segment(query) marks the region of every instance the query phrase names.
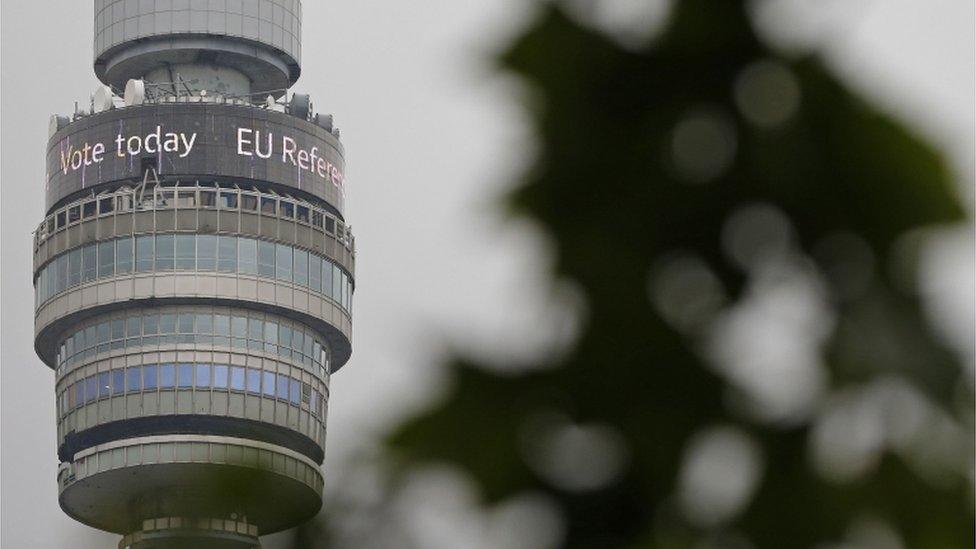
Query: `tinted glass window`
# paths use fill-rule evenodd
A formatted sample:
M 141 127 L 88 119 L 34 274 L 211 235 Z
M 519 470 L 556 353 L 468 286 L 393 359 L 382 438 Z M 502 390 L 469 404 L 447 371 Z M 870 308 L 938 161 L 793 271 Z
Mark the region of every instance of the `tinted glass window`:
M 175 240 L 175 268 L 179 270 L 194 270 L 196 267 L 196 240 L 194 235 L 176 235 Z
M 217 237 L 213 235 L 197 235 L 197 269 L 201 271 L 212 271 L 216 269 L 217 247 Z
M 127 368 L 126 373 L 126 391 L 139 391 L 142 389 L 141 368 L 137 366 Z
M 84 246 L 82 250 L 82 262 L 83 266 L 82 277 L 82 281 L 85 282 L 95 280 L 97 276 L 97 266 L 96 253 L 97 249 L 95 245 Z
M 214 365 L 213 370 L 213 388 L 224 389 L 228 387 L 228 366 L 224 365 Z
M 175 379 L 176 377 L 174 364 L 164 364 L 159 366 L 159 384 L 160 388 L 173 388 L 175 385 Z
M 125 389 L 125 373 L 124 369 L 117 369 L 112 371 L 112 387 L 113 385 L 112 393 L 116 395 L 124 393 Z
M 69 287 L 80 283 L 81 277 L 81 254 L 80 250 L 74 250 L 68 254 L 68 262 L 69 266 L 68 279 L 68 283 Z
M 306 251 L 296 250 L 294 253 L 294 282 L 301 285 L 306 286 L 308 285 L 308 261 L 309 255 Z
M 174 235 L 157 235 L 155 244 L 156 248 L 156 270 L 172 270 L 174 267 Z
M 220 314 L 214 316 L 214 333 L 218 335 L 230 335 L 230 317 L 227 315 L 218 315 Z
M 90 402 L 98 399 L 98 393 L 97 380 L 95 376 L 92 376 L 85 379 L 85 403 Z
M 157 365 L 147 365 L 143 367 L 143 374 L 144 388 L 147 390 L 153 390 L 157 388 Z
M 235 367 L 230 368 L 230 388 L 236 390 L 243 391 L 245 387 L 245 372 L 243 367 Z
M 117 241 L 116 246 L 116 270 L 119 274 L 131 272 L 133 267 L 133 252 L 132 247 L 133 243 L 131 238 L 122 238 Z
M 256 196 L 246 194 L 242 194 L 241 199 L 241 206 L 243 210 L 252 211 L 256 211 L 258 202 Z
M 292 248 L 279 244 L 276 247 L 276 277 L 278 280 L 291 281 L 293 277 L 292 272 L 293 257 L 292 256 Z
M 275 373 L 271 372 L 263 372 L 263 394 L 269 396 L 275 396 Z
M 238 194 L 235 192 L 225 191 L 220 193 L 220 207 L 227 209 L 237 209 Z
M 115 242 L 112 241 L 99 243 L 98 248 L 98 272 L 97 274 L 99 278 L 106 277 L 114 275 L 115 267 Z
M 196 373 L 195 386 L 199 388 L 209 388 L 211 384 L 211 370 L 209 364 L 196 364 Z
M 225 236 L 220 236 L 218 250 L 218 271 L 228 273 L 236 272 L 237 268 L 237 242 L 235 237 Z
M 136 272 L 145 272 L 152 271 L 153 267 L 153 247 L 154 238 L 151 236 L 141 236 L 136 238 L 135 249 L 136 247 Z
M 184 388 L 185 387 L 192 387 L 194 375 L 194 364 L 179 364 L 178 369 L 178 387 Z
M 280 399 L 287 400 L 289 395 L 289 378 L 282 374 L 278 374 L 277 379 L 277 392 L 276 396 Z
M 244 238 L 240 238 L 238 241 L 239 265 L 239 272 L 242 274 L 258 274 L 257 255 L 257 241 L 252 239 Z
M 103 372 L 98 374 L 99 396 L 101 398 L 110 396 L 112 388 L 110 376 L 110 372 Z
M 322 292 L 321 283 L 321 279 L 322 259 L 311 253 L 309 263 L 309 286 L 314 292 Z
M 260 276 L 274 278 L 275 274 L 275 244 L 265 241 L 258 241 L 258 273 Z
M 261 383 L 261 371 L 256 369 L 248 368 L 247 371 L 247 391 L 253 393 L 260 393 Z

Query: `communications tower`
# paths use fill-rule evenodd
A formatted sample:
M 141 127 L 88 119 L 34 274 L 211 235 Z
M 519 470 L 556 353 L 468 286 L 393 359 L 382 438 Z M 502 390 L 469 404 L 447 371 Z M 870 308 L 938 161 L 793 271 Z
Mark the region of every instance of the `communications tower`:
M 301 0 L 94 0 L 94 70 L 102 85 L 69 116 L 52 115 L 46 161 L 46 216 L 34 234 L 35 352 L 56 374 L 59 503 L 65 513 L 86 525 L 123 535 L 119 548 L 257 548 L 260 536 L 290 528 L 314 516 L 321 506 L 323 461 L 330 376 L 350 359 L 355 243 L 344 216 L 344 152 L 330 115 L 316 114 L 307 95 L 288 93 L 301 73 Z

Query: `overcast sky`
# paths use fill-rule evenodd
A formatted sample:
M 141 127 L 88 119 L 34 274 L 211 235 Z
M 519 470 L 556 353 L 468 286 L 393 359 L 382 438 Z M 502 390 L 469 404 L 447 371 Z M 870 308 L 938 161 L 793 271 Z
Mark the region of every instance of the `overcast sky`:
M 514 99 L 518 84 L 490 72 L 489 54 L 516 32 L 533 4 L 524 0 L 428 0 L 421 2 L 362 0 L 320 0 L 304 2 L 303 76 L 294 90 L 311 93 L 318 111 L 335 113 L 347 152 L 348 219 L 357 237 L 357 283 L 352 360 L 333 378 L 326 465 L 327 487 L 343 482 L 328 471 L 407 412 L 425 404 L 439 387 L 438 359 L 450 345 L 464 346 L 484 354 L 536 352 L 559 337 L 540 289 L 546 260 L 545 243 L 523 224 L 512 225 L 497 215 L 491 201 L 509 186 L 533 149 Z M 57 506 L 53 373 L 36 358 L 32 346 L 31 231 L 43 217 L 44 154 L 50 113 L 70 113 L 76 100 L 85 105 L 96 84 L 92 69 L 92 1 L 34 0 L 2 3 L 2 347 L 2 543 L 7 547 L 102 549 L 115 546 L 118 537 L 94 531 L 67 518 Z M 772 36 L 784 45 L 813 44 L 823 49 L 853 84 L 950 151 L 971 203 L 976 85 L 973 34 L 974 10 L 972 1 L 940 0 L 809 1 L 782 0 L 788 11 L 770 14 Z M 962 231 L 931 255 L 929 273 L 938 317 L 958 343 L 972 335 L 973 269 L 971 230 Z M 609 0 L 608 24 L 633 18 L 612 16 L 651 0 Z

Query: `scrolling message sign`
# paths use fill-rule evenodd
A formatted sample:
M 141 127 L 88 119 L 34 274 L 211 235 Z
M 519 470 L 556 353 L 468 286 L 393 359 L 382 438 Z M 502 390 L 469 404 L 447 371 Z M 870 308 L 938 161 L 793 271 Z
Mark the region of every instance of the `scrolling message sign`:
M 343 205 L 344 183 L 342 147 L 330 133 L 304 121 L 282 114 L 244 107 L 220 106 L 158 105 L 106 112 L 77 121 L 53 137 L 49 144 L 47 187 L 48 207 L 64 198 L 100 184 L 127 179 L 140 179 L 149 164 L 162 176 L 184 177 L 188 180 L 214 178 L 260 181 L 284 185 L 308 192 L 325 200 L 341 211 Z

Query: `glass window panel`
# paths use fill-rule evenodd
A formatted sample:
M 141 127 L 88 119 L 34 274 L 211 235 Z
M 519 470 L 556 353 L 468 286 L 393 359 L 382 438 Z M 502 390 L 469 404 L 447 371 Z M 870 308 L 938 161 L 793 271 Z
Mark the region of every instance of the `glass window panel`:
M 292 348 L 296 354 L 300 354 L 303 350 L 305 335 L 301 330 L 296 329 L 293 331 Z
M 337 266 L 333 265 L 333 275 L 332 280 L 333 284 L 332 291 L 331 295 L 334 300 L 338 302 L 341 297 L 341 270 Z
M 111 339 L 111 326 L 110 322 L 100 323 L 97 327 L 97 342 L 100 344 L 109 342 Z
M 200 334 L 213 334 L 213 316 L 209 314 L 197 314 L 195 319 L 196 325 L 195 333 Z
M 99 398 L 105 398 L 111 395 L 112 388 L 111 380 L 110 376 L 110 372 L 103 372 L 98 374 L 98 382 Z
M 134 316 L 126 319 L 126 336 L 131 338 L 141 336 L 141 316 Z
M 275 199 L 268 197 L 261 197 L 261 209 L 262 213 L 271 215 L 275 215 L 277 211 L 277 202 Z
M 332 296 L 333 274 L 333 264 L 327 260 L 323 260 L 322 289 L 322 293 L 328 296 Z
M 263 277 L 275 278 L 275 244 L 265 241 L 258 241 L 258 274 Z
M 140 236 L 136 238 L 135 246 L 136 250 L 136 264 L 135 266 L 136 272 L 145 272 L 152 271 L 153 267 L 154 239 L 152 236 Z
M 126 390 L 130 392 L 137 392 L 142 390 L 142 380 L 141 376 L 142 372 L 142 368 L 138 366 L 126 368 Z
M 292 281 L 293 253 L 292 248 L 279 244 L 276 247 L 276 278 L 279 280 L 288 281 Z
M 57 262 L 57 269 L 58 273 L 57 278 L 57 293 L 59 293 L 67 288 L 69 267 L 68 269 L 68 256 L 65 255 L 58 258 Z
M 269 321 L 264 323 L 264 333 L 263 338 L 265 343 L 274 344 L 276 345 L 278 342 L 278 332 L 279 328 L 277 323 Z
M 82 281 L 85 282 L 95 280 L 97 276 L 97 245 L 89 245 L 82 248 Z
M 98 271 L 97 275 L 99 278 L 108 277 L 114 275 L 115 267 L 115 241 L 106 241 L 98 244 Z
M 312 224 L 319 228 L 323 227 L 323 213 L 317 210 L 312 210 Z
M 155 244 L 156 248 L 156 258 L 155 269 L 158 271 L 174 269 L 174 235 L 157 235 Z
M 176 377 L 174 364 L 163 364 L 159 366 L 159 388 L 173 388 L 175 385 L 175 379 Z
M 234 390 L 243 391 L 245 388 L 245 371 L 243 367 L 235 367 L 230 368 L 230 388 Z
M 96 212 L 96 201 L 91 201 L 83 204 L 83 208 L 82 215 L 83 213 L 83 218 L 87 218 L 95 216 Z
M 197 269 L 201 271 L 213 271 L 216 269 L 217 247 L 217 236 L 213 235 L 197 235 Z
M 261 371 L 253 368 L 247 368 L 247 392 L 259 394 L 261 389 Z
M 292 330 L 289 326 L 282 324 L 279 329 L 279 344 L 280 346 L 279 353 L 287 358 L 291 358 Z
M 232 335 L 237 338 L 247 338 L 247 318 L 245 317 L 234 316 L 232 319 Z
M 194 333 L 194 315 L 189 313 L 182 313 L 178 315 L 177 322 L 177 332 L 185 334 L 190 333 Z
M 307 383 L 301 383 L 301 399 L 303 404 L 309 404 L 311 393 L 311 386 Z
M 182 388 L 187 387 L 192 387 L 194 375 L 194 364 L 182 363 L 178 365 L 178 387 Z
M 147 365 L 143 367 L 143 374 L 144 390 L 155 390 L 157 387 L 157 365 Z
M 213 387 L 219 389 L 224 389 L 228 388 L 228 365 L 214 365 L 213 370 Z
M 222 191 L 220 194 L 220 207 L 226 209 L 237 209 L 238 197 L 238 193 L 235 191 Z
M 153 335 L 159 333 L 159 316 L 154 314 L 144 316 L 144 322 L 143 326 L 145 335 Z
M 214 207 L 216 203 L 216 195 L 215 191 L 202 190 L 200 193 L 200 203 L 202 207 Z
M 98 396 L 98 381 L 95 376 L 91 376 L 85 379 L 85 402 L 91 402 L 97 400 Z
M 133 245 L 132 238 L 120 238 L 116 243 L 116 272 L 120 274 L 131 272 L 133 267 Z
M 75 206 L 68 209 L 68 222 L 69 224 L 79 220 L 80 218 L 80 206 Z
M 190 235 L 181 234 L 175 236 L 175 268 L 179 270 L 194 270 L 196 267 L 196 249 L 195 251 L 196 240 L 194 235 Z
M 312 291 L 321 292 L 321 276 L 322 262 L 321 258 L 313 254 L 310 254 L 309 267 L 309 286 Z
M 159 334 L 176 334 L 176 314 L 163 314 L 159 316 Z
M 76 249 L 68 254 L 69 266 L 68 287 L 76 285 L 81 281 L 81 251 Z
M 239 269 L 240 274 L 251 274 L 253 275 L 258 273 L 257 256 L 257 240 L 246 238 L 238 238 Z
M 258 201 L 256 196 L 248 194 L 241 194 L 241 206 L 243 210 L 250 211 L 257 211 L 257 207 Z
M 211 369 L 209 364 L 198 363 L 196 366 L 196 371 L 195 386 L 199 388 L 209 388 L 211 384 Z
M 274 397 L 275 395 L 275 383 L 276 375 L 274 372 L 270 372 L 264 371 L 262 378 L 262 387 L 264 395 Z
M 296 209 L 297 211 L 297 219 L 302 222 L 309 223 L 309 209 L 304 206 L 298 205 Z
M 289 396 L 289 378 L 283 374 L 277 374 L 277 387 L 276 396 L 280 399 L 287 400 Z
M 282 200 L 280 203 L 281 212 L 281 216 L 287 218 L 294 218 L 294 204 L 290 202 Z
M 124 393 L 125 389 L 125 370 L 120 368 L 112 371 L 112 394 L 116 395 Z
M 101 214 L 111 213 L 114 209 L 114 202 L 112 198 L 104 198 L 99 201 L 99 209 Z
M 236 237 L 228 236 L 220 236 L 218 248 L 218 272 L 233 273 L 237 271 L 237 241 Z
M 319 395 L 318 391 L 313 389 L 311 394 L 310 405 L 311 412 L 318 417 L 318 407 Z
M 226 336 L 230 335 L 230 317 L 227 315 L 222 315 L 218 314 L 214 316 L 214 333 L 218 335 L 222 335 Z
M 84 402 L 85 385 L 83 380 L 76 382 L 74 386 L 73 396 L 74 394 L 74 406 L 81 406 Z
M 326 231 L 330 234 L 335 234 L 335 219 L 330 217 L 326 217 L 325 222 L 325 227 Z
M 295 250 L 294 255 L 294 282 L 303 286 L 308 286 L 308 261 L 309 255 L 307 251 Z
M 298 406 L 301 402 L 301 382 L 297 380 L 292 378 L 288 378 L 289 386 L 289 392 L 288 397 L 291 403 Z

